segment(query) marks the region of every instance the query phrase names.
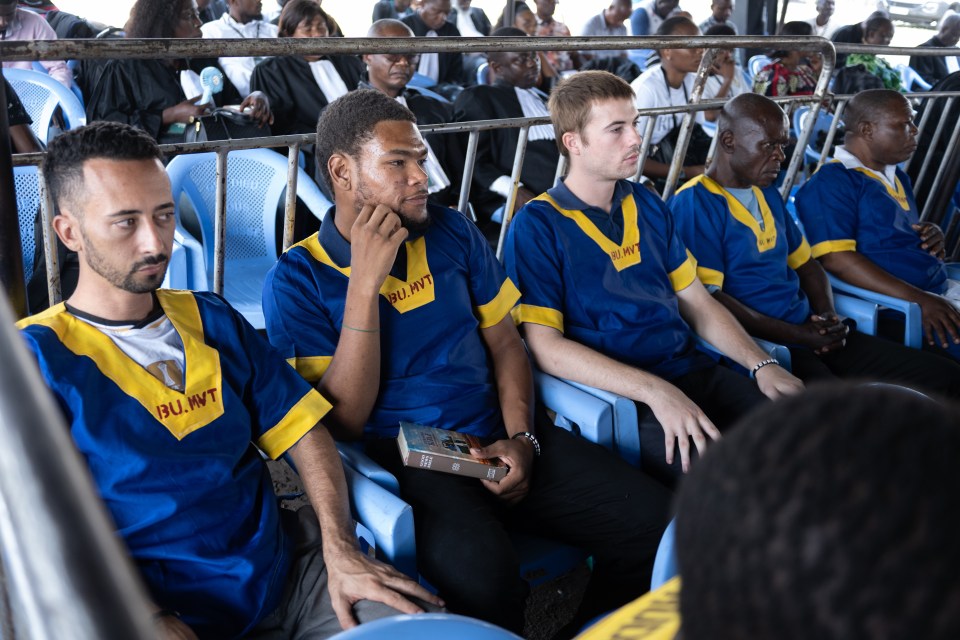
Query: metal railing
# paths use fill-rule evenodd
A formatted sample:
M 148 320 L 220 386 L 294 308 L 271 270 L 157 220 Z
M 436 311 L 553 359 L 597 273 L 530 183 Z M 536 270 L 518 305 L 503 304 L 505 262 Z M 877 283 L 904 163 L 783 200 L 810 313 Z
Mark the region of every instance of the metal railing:
M 417 39 L 345 38 L 238 40 L 173 39 L 169 40 L 76 40 L 9 42 L 0 43 L 0 61 L 52 59 L 131 58 L 172 59 L 197 56 L 216 57 L 255 55 L 284 55 L 390 53 L 525 51 L 599 49 L 653 49 L 702 47 L 708 49 L 697 75 L 690 105 L 641 111 L 645 115 L 685 113 L 675 156 L 668 179 L 669 189 L 675 184 L 690 135 L 693 119 L 715 52 L 710 47 L 728 48 L 776 46 L 783 49 L 814 50 L 824 54 L 824 68 L 814 96 L 816 109 L 823 98 L 835 57 L 833 45 L 825 39 L 814 37 L 758 38 L 675 37 L 519 38 L 472 39 L 444 38 Z M 301 135 L 194 144 L 167 145 L 162 148 L 167 155 L 212 151 L 218 153 L 213 290 L 222 294 L 225 248 L 226 190 L 226 154 L 232 149 L 287 146 L 290 165 L 285 213 L 283 247 L 288 247 L 292 241 L 297 177 L 295 163 L 300 146 L 314 142 L 315 135 Z M 497 128 L 519 127 L 519 137 L 498 248 L 498 256 L 512 218 L 530 126 L 550 123 L 546 117 L 424 126 L 421 131 L 442 133 L 469 132 L 468 147 L 459 203 L 460 211 L 466 211 L 474 166 L 476 145 L 480 131 Z M 41 202 L 44 251 L 48 276 L 47 287 L 51 304 L 61 299 L 49 202 Z M 14 301 L 24 300 L 22 266 L 10 261 L 0 267 L 0 279 L 13 294 Z M 19 230 L 15 216 L 3 216 L 11 220 L 0 222 L 0 256 L 19 251 Z M 39 164 L 42 182 L 42 155 L 36 154 L 16 158 L 16 163 Z M 0 185 L 12 180 L 0 161 Z M 0 127 L 0 149 L 7 131 Z M 0 207 L 15 207 L 15 203 L 0 201 Z M 802 156 L 792 158 L 792 165 L 798 166 Z

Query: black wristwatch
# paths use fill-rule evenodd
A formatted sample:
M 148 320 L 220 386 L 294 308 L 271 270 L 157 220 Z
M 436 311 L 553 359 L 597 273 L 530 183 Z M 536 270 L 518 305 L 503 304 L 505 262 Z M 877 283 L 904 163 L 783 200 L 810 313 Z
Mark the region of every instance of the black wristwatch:
M 539 441 L 533 433 L 528 431 L 523 431 L 525 432 L 520 432 L 513 435 L 511 439 L 523 438 L 527 439 L 532 444 L 534 451 L 534 456 L 539 457 L 541 453 L 541 446 Z

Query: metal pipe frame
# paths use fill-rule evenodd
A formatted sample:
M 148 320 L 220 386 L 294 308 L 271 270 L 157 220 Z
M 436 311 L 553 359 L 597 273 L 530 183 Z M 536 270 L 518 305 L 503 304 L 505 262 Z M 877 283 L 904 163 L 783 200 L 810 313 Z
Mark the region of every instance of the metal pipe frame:
M 36 640 L 76 639 L 81 640 L 137 640 L 157 637 L 150 618 L 146 593 L 98 495 L 86 465 L 71 440 L 69 428 L 39 374 L 37 364 L 17 330 L 7 297 L 0 293 L 0 353 L 4 353 L 4 366 L 0 368 L 0 515 L 0 544 L 14 618 L 24 636 Z
M 517 146 L 511 176 L 511 187 L 510 194 L 506 201 L 498 241 L 496 252 L 497 259 L 502 261 L 503 249 L 508 228 L 512 219 L 516 203 L 521 173 L 525 156 L 529 132 L 529 125 L 520 128 Z
M 473 172 L 475 166 L 476 154 L 479 138 L 479 129 L 471 131 L 468 138 L 468 143 L 466 153 L 464 170 L 462 180 L 460 197 L 458 203 L 458 210 L 463 213 L 467 213 Z M 476 221 L 475 215 L 472 215 L 473 220 Z
M 300 144 L 294 143 L 288 146 L 288 163 L 287 184 L 285 200 L 285 211 L 282 242 L 282 248 L 284 252 L 293 244 L 295 225 L 299 160 Z
M 215 238 L 214 252 L 215 258 L 213 273 L 213 291 L 222 296 L 224 289 L 224 272 L 226 244 L 226 209 L 227 187 L 227 150 L 218 150 L 216 157 L 216 175 L 214 234 Z
M 840 122 L 842 118 L 842 113 L 848 101 L 846 100 L 838 100 L 836 102 L 832 121 L 828 131 L 820 157 L 816 166 L 817 171 L 825 162 L 834 139 Z M 811 123 L 811 128 L 816 123 Z
M 943 186 L 946 170 L 949 163 L 945 158 L 940 162 L 932 185 L 929 190 L 930 194 L 937 193 Z M 960 119 L 954 122 L 954 128 L 946 149 L 957 149 L 958 142 L 960 142 Z M 935 198 L 928 196 L 925 201 L 923 210 L 920 216 L 920 220 L 929 220 L 931 217 L 931 208 Z M 936 154 L 931 152 L 936 145 L 932 144 L 926 156 L 931 157 Z M 944 116 L 949 112 L 944 111 Z M 920 184 L 918 175 L 918 185 Z M 941 119 L 945 121 L 946 117 Z
M 915 184 L 919 186 L 923 181 L 933 160 L 935 154 L 927 153 L 916 180 Z M 941 117 L 937 125 L 930 143 L 930 148 L 936 148 L 944 130 L 946 123 L 946 119 Z M 948 98 L 943 113 L 945 114 L 950 112 L 956 99 L 955 97 Z

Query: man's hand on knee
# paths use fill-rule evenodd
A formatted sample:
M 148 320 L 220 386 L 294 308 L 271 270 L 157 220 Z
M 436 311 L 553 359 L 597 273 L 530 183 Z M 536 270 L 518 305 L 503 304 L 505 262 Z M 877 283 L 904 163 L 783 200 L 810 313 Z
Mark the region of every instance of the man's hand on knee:
M 664 431 L 666 462 L 673 465 L 675 449 L 679 449 L 682 469 L 685 474 L 690 469 L 690 444 L 691 438 L 700 456 L 705 452 L 708 437 L 713 440 L 720 439 L 720 432 L 698 406 L 679 389 L 668 382 L 660 380 L 657 389 L 651 391 L 651 400 L 643 400 L 651 409 Z
M 358 624 L 353 612 L 353 605 L 361 600 L 368 600 L 383 603 L 402 613 L 412 614 L 423 613 L 423 609 L 408 598 L 413 597 L 440 607 L 444 607 L 444 602 L 412 580 L 389 565 L 368 557 L 356 550 L 345 553 L 339 550 L 324 556 L 328 572 L 328 587 L 333 609 L 341 626 L 345 629 L 352 628 Z

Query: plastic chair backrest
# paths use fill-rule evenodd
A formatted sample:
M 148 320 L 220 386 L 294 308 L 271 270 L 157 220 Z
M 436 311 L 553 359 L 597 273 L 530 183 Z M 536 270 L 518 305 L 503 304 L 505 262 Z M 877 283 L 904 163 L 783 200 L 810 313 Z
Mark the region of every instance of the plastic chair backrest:
M 440 613 L 424 613 L 426 614 L 392 616 L 371 621 L 335 635 L 336 640 L 380 640 L 387 638 L 394 640 L 422 640 L 426 638 L 455 638 L 459 640 L 520 640 L 519 636 L 489 623 L 459 615 Z
M 82 103 L 73 92 L 45 73 L 22 69 L 3 69 L 3 74 L 13 88 L 32 120 L 31 128 L 39 140 L 46 143 L 51 133 L 51 121 L 57 107 L 61 107 L 67 129 L 73 129 L 86 124 L 86 116 Z
M 37 166 L 19 166 L 14 168 L 14 181 L 20 233 L 23 265 L 25 279 L 29 281 L 34 265 L 34 254 L 36 247 L 34 232 L 34 222 L 40 206 L 40 190 Z
M 749 70 L 750 78 L 751 82 L 764 67 L 772 62 L 772 59 L 765 55 L 756 55 L 751 57 L 748 61 L 747 69 Z
M 652 575 L 651 586 L 651 591 L 655 590 L 679 573 L 675 548 L 675 521 L 671 520 L 663 534 L 655 557 Z
M 418 88 L 432 88 L 438 83 L 428 76 L 415 72 L 408 84 Z
M 902 87 L 907 91 L 914 91 L 914 86 L 918 87 L 921 91 L 929 91 L 932 87 L 918 72 L 908 65 L 900 64 L 895 67 L 900 72 Z
M 477 67 L 476 76 L 476 85 L 482 85 L 491 84 L 490 77 L 492 75 L 492 71 L 489 66 L 489 62 L 483 62 Z
M 269 149 L 252 149 L 230 152 L 227 163 L 227 210 L 224 279 L 224 296 L 257 328 L 263 328 L 264 322 L 261 304 L 262 285 L 267 272 L 277 260 L 276 237 L 277 208 L 286 186 L 287 158 Z M 185 195 L 196 213 L 200 225 L 204 275 L 196 279 L 212 283 L 214 264 L 214 228 L 216 185 L 216 153 L 203 153 L 177 156 L 167 166 L 179 218 L 180 196 Z M 305 172 L 298 168 L 297 194 L 317 218 L 322 219 L 331 204 Z M 190 235 L 181 228 L 181 232 L 185 237 Z
M 818 140 L 818 134 L 822 132 L 828 132 L 833 120 L 833 114 L 828 113 L 821 109 L 818 113 L 817 119 L 814 125 L 805 150 L 805 157 L 808 163 L 814 164 L 818 162 L 821 154 L 814 146 Z M 811 109 L 807 104 L 799 107 L 794 111 L 793 118 L 793 124 L 794 134 L 798 136 L 801 130 L 808 125 L 809 117 Z M 832 157 L 828 155 L 826 159 L 828 160 Z

